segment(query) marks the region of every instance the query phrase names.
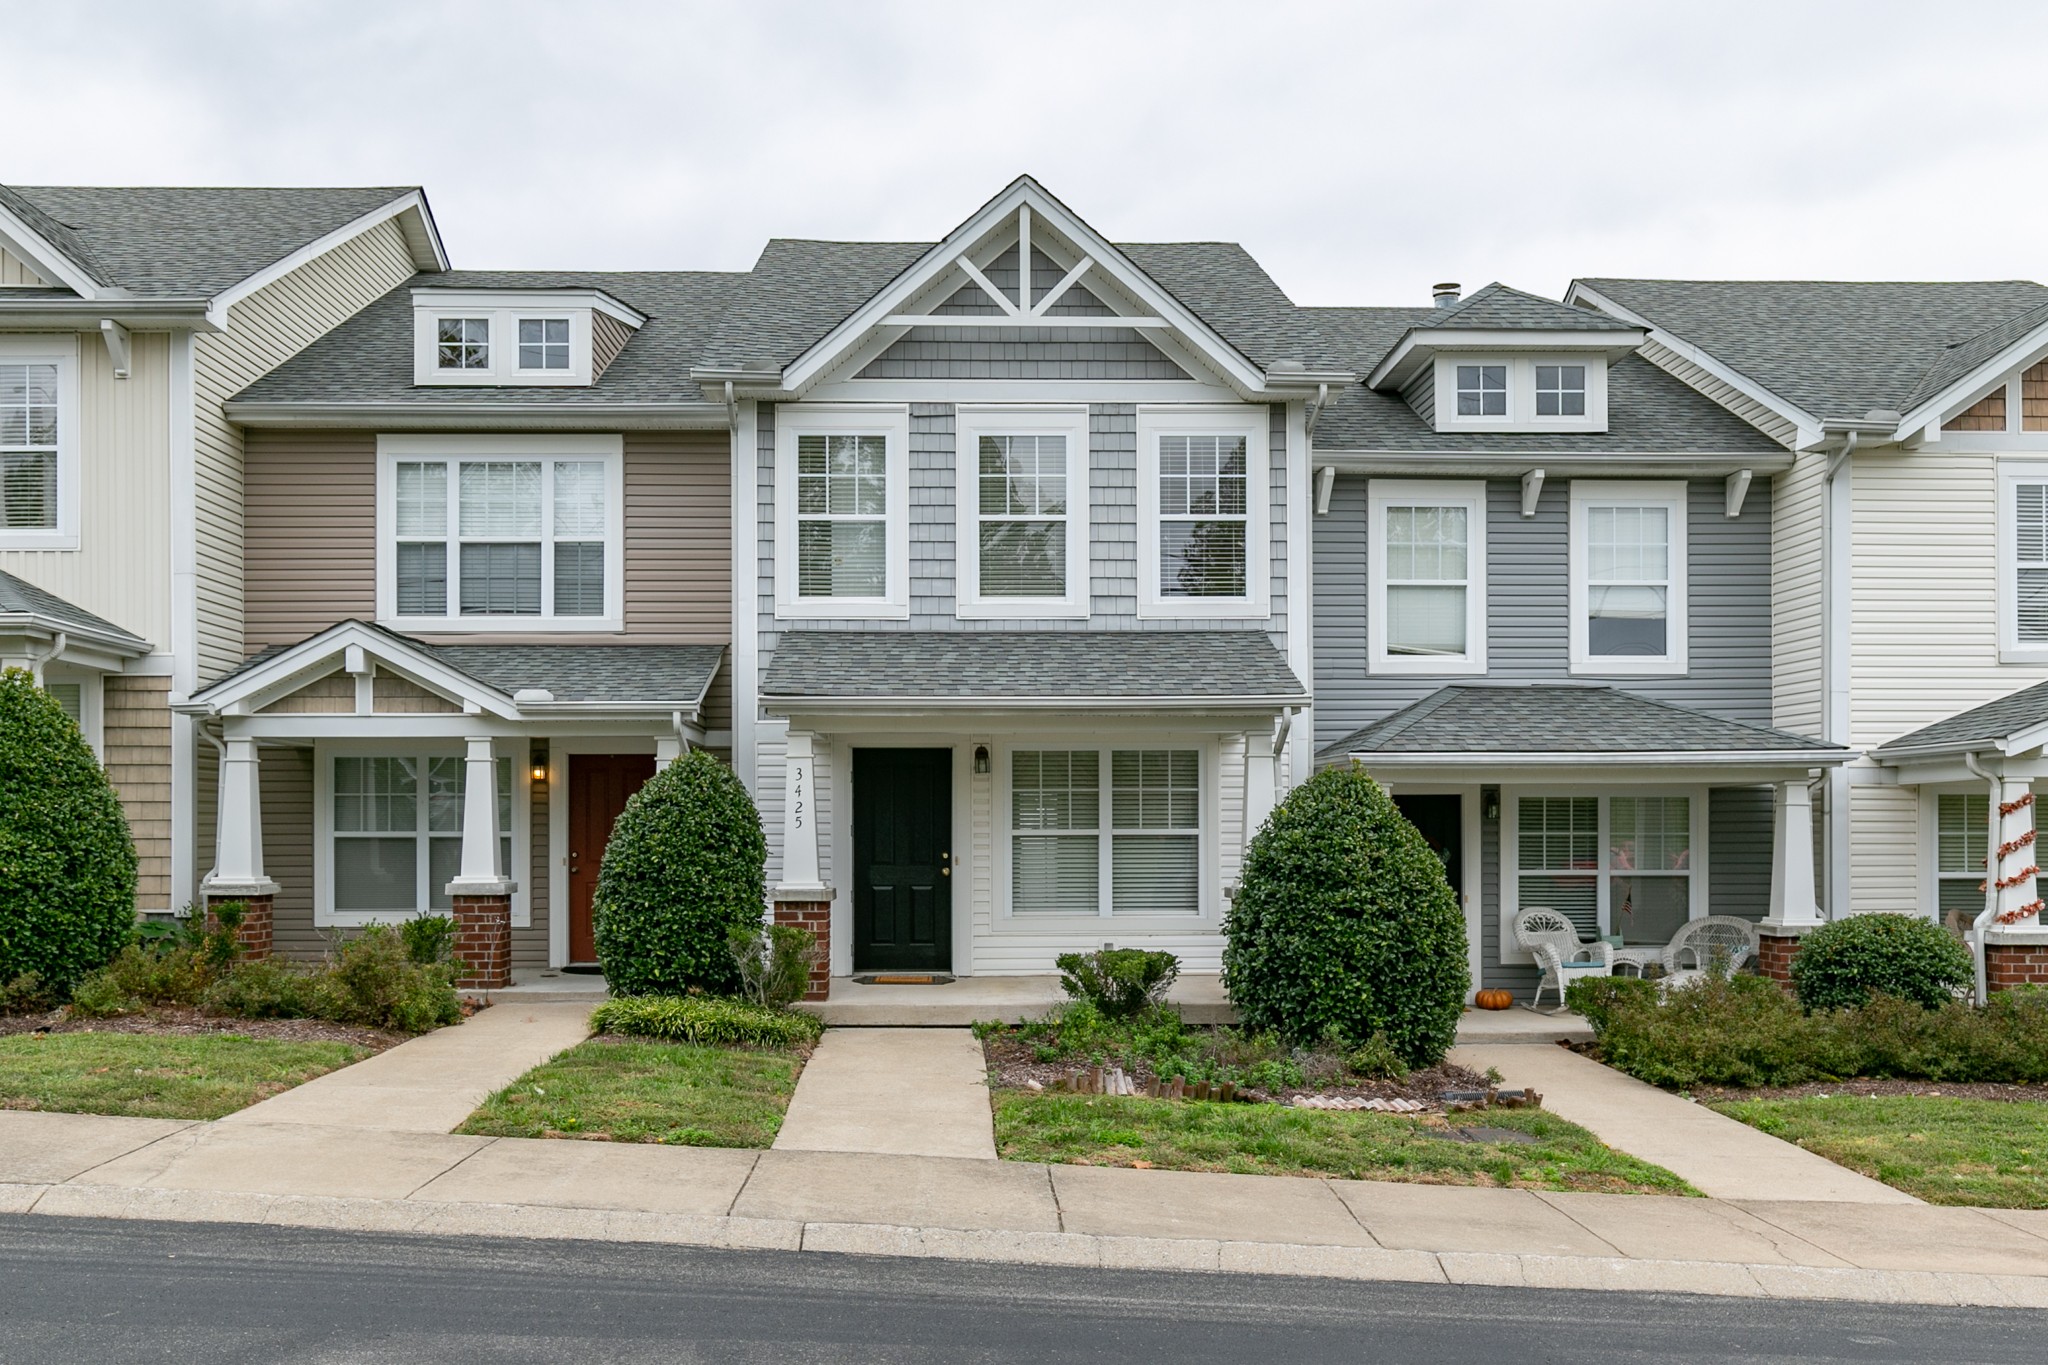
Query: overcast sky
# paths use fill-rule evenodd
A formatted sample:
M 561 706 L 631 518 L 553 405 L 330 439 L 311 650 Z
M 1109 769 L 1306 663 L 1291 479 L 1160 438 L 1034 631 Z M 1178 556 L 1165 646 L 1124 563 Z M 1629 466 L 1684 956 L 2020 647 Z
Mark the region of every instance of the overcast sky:
M 769 235 L 927 240 L 943 234 L 1018 173 L 1029 171 L 1112 240 L 1241 240 L 1300 303 L 1420 304 L 1433 280 L 1502 281 L 1555 296 L 1578 274 L 2048 279 L 2048 118 L 2043 118 L 2048 5 L 1979 3 L 1456 3 L 1018 4 L 542 3 L 1 3 L 0 180 L 30 184 L 424 184 L 458 267 L 745 269 Z

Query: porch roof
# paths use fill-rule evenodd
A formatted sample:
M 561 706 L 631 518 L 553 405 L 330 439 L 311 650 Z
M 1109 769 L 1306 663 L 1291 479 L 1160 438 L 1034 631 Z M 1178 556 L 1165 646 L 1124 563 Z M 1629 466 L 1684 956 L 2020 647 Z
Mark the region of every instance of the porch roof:
M 1771 764 L 1830 766 L 1852 758 L 1850 749 L 1777 729 L 1734 721 L 1604 685 L 1559 683 L 1454 683 L 1323 748 L 1318 756 L 1327 761 L 1355 757 L 1366 763 L 1453 764 L 1490 762 L 1505 765 L 1585 761 L 1602 763 Z
M 138 656 L 150 652 L 150 643 L 137 635 L 15 575 L 0 570 L 0 630 L 19 630 L 76 635 L 121 655 Z
M 2048 683 L 2037 684 L 1964 711 L 1897 738 L 1871 751 L 1878 763 L 1894 765 L 1914 758 L 1987 751 L 2010 755 L 2041 746 L 2048 738 Z
M 783 709 L 805 705 L 890 705 L 979 707 L 1111 704 L 1139 704 L 1149 708 L 1275 707 L 1307 703 L 1310 695 L 1265 631 L 1241 630 L 965 631 L 807 630 L 783 634 L 762 683 L 764 700 Z

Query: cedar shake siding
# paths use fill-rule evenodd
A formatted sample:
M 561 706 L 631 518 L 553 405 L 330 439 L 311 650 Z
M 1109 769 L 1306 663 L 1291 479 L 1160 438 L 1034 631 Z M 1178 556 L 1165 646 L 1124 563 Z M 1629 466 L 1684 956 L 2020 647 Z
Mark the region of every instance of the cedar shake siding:
M 115 674 L 105 677 L 103 697 L 103 743 L 105 770 L 123 805 L 138 858 L 137 909 L 159 914 L 176 909 L 171 892 L 171 715 L 168 705 L 170 679 L 166 676 L 131 676 Z

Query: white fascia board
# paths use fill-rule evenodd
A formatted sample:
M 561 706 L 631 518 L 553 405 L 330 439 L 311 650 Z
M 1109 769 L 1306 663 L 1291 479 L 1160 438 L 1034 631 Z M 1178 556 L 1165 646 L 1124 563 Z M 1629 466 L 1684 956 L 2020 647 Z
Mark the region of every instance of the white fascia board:
M 106 289 L 46 238 L 32 228 L 12 211 L 0 204 L 0 245 L 36 269 L 38 274 L 74 291 L 84 298 L 95 298 Z
M 1973 400 L 1997 385 L 2009 371 L 2024 368 L 2048 349 L 2048 323 L 2043 323 L 1905 414 L 1897 425 L 1895 440 L 1901 440 L 1937 421 L 1952 408 L 1962 406 L 1965 398 Z
M 331 231 L 227 288 L 210 301 L 209 315 L 219 327 L 226 328 L 228 310 L 238 302 L 374 226 L 409 212 L 417 214 L 422 222 L 424 239 L 432 251 L 431 264 L 415 259 L 415 265 L 422 270 L 446 271 L 448 264 L 436 230 L 425 213 L 424 195 L 414 190 Z M 409 248 L 413 234 L 407 234 Z
M 914 715 L 937 712 L 995 715 L 1004 712 L 1037 714 L 1062 711 L 1086 712 L 1092 715 L 1128 713 L 1151 714 L 1162 711 L 1196 714 L 1271 713 L 1285 708 L 1307 706 L 1311 699 L 1305 695 L 1248 696 L 1223 699 L 1191 699 L 1184 696 L 1035 698 L 993 697 L 935 698 L 919 697 L 823 699 L 762 694 L 762 707 L 776 714 L 812 716 L 893 714 Z
M 1489 353 L 1599 351 L 1614 360 L 1633 352 L 1648 338 L 1645 329 L 1637 326 L 1602 327 L 1593 324 L 1578 332 L 1507 328 L 1411 327 L 1366 379 L 1369 386 L 1376 389 L 1404 384 L 1416 368 L 1438 352 L 1461 351 Z M 1588 314 L 1589 323 L 1597 323 L 1596 315 Z
M 229 420 L 242 427 L 403 428 L 408 430 L 477 429 L 536 430 L 617 430 L 726 429 L 730 422 L 723 402 L 630 403 L 626 402 L 541 404 L 453 399 L 433 402 L 230 402 L 222 405 Z
M 636 330 L 645 324 L 647 317 L 604 291 L 584 286 L 564 286 L 557 288 L 537 288 L 501 289 L 423 285 L 412 288 L 411 294 L 415 307 L 431 307 L 438 310 L 497 308 L 521 310 L 547 310 L 568 307 L 587 307 L 613 317 Z
M 1793 770 L 1838 766 L 1860 756 L 1855 750 L 1841 749 L 1792 752 L 1777 750 L 1744 751 L 1598 752 L 1531 753 L 1441 752 L 1436 753 L 1360 751 L 1323 755 L 1326 761 L 1351 761 L 1369 768 L 1437 768 L 1441 767 L 1554 769 L 1578 767 L 1637 769 L 1660 768 L 1714 769 L 1727 768 L 1763 768 Z
M 1093 269 L 1106 273 L 1114 282 L 1200 349 L 1245 394 L 1261 394 L 1266 386 L 1264 373 L 1165 290 L 1156 285 L 1131 260 L 1025 175 L 995 197 L 781 372 L 782 391 L 799 393 L 833 367 L 843 352 L 952 268 L 961 254 L 1025 206 L 1094 260 Z M 1117 325 L 1110 319 L 1088 319 L 1089 325 Z
M 1663 452 L 1592 452 L 1562 456 L 1538 452 L 1489 454 L 1454 451 L 1391 451 L 1314 449 L 1313 461 L 1320 465 L 1331 465 L 1346 473 L 1427 476 L 1517 477 L 1539 467 L 1552 479 L 1623 477 L 1638 474 L 1647 477 L 1721 477 L 1745 469 L 1768 475 L 1792 468 L 1794 453 L 1779 447 L 1775 453 Z
M 201 715 L 253 710 L 332 670 L 325 666 L 342 656 L 350 646 L 360 647 L 378 665 L 421 686 L 503 719 L 519 719 L 519 709 L 503 694 L 384 633 L 354 621 L 344 621 L 223 682 L 199 691 L 183 709 Z
M 139 658 L 152 652 L 148 643 L 122 633 L 106 631 L 33 612 L 0 613 L 0 634 L 27 636 L 46 641 L 63 637 L 69 646 L 90 645 L 124 658 Z

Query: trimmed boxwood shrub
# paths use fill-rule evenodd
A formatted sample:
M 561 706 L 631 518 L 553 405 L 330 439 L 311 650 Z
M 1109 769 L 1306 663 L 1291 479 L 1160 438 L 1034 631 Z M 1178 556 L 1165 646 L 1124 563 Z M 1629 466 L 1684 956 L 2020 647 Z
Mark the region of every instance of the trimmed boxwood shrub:
M 789 1049 L 815 1042 L 822 1033 L 823 1023 L 811 1014 L 764 1006 L 746 1001 L 703 996 L 645 996 L 607 1001 L 593 1013 L 590 1023 L 593 1032 L 649 1037 L 706 1046 L 745 1046 Z
M 0 983 L 34 972 L 48 989 L 65 992 L 82 977 L 110 962 L 130 939 L 135 925 L 136 855 L 122 807 L 99 764 L 73 722 L 24 669 L 0 670 Z
M 1875 994 L 1886 994 L 1932 1009 L 1954 998 L 1974 982 L 1974 962 L 1969 950 L 1938 925 L 1919 917 L 1890 913 L 1867 913 L 1834 920 L 1804 937 L 1789 970 L 1800 1005 L 1810 1011 L 1862 1006 Z
M 628 802 L 616 821 L 604 854 L 593 902 L 596 949 L 609 988 L 615 995 L 680 994 L 692 988 L 718 993 L 736 992 L 742 982 L 728 946 L 731 929 L 759 924 L 764 910 L 766 845 L 757 809 L 734 772 L 706 751 L 693 750 L 658 771 Z
M 1245 858 L 1240 890 L 1226 917 L 1223 961 L 1225 986 L 1247 1030 L 1272 1030 L 1295 1045 L 1313 1045 L 1334 1029 L 1356 1047 L 1382 1033 L 1402 1062 L 1420 1068 L 1438 1063 L 1452 1042 L 1469 982 L 1465 922 L 1437 857 L 1381 788 L 1361 769 L 1327 769 L 1291 792 L 1252 841 Z
M 1108 1019 L 1128 1018 L 1160 1005 L 1181 971 L 1178 958 L 1171 952 L 1133 949 L 1105 949 L 1087 953 L 1065 953 L 1055 958 L 1063 990 L 1070 998 L 1087 1000 Z

